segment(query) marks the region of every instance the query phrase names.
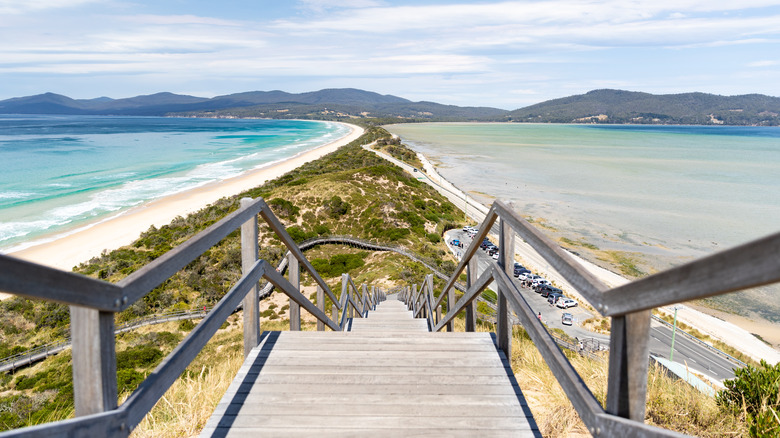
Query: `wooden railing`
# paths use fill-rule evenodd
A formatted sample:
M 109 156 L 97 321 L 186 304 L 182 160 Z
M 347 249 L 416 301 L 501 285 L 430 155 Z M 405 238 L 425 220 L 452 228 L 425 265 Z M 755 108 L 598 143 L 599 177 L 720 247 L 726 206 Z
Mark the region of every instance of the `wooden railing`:
M 245 358 L 258 343 L 260 336 L 258 283 L 263 277 L 290 298 L 290 325 L 292 330 L 300 330 L 300 307 L 316 317 L 318 330 L 344 330 L 354 309 L 360 317 L 385 297 L 382 291 L 371 288 L 370 294 L 365 284 L 360 293 L 348 276 L 343 279 L 341 299 L 337 298 L 306 258 L 263 199 L 244 198 L 239 209 L 116 284 L 43 266 L 0 254 L 0 291 L 32 298 L 38 298 L 70 305 L 73 366 L 73 384 L 76 418 L 2 433 L 0 437 L 126 437 L 153 407 L 238 306 L 243 305 Z M 204 318 L 121 405 L 117 406 L 117 389 L 114 314 L 126 309 L 239 227 L 241 231 L 242 259 L 242 276 Z M 284 278 L 268 261 L 258 259 L 258 216 L 266 222 L 288 249 L 288 278 Z M 317 299 L 315 304 L 299 291 L 301 266 L 317 284 Z M 325 294 L 332 302 L 332 319 L 324 312 Z M 352 288 L 344 292 L 346 283 Z
M 456 315 L 465 312 L 466 331 L 474 331 L 476 323 L 475 298 L 494 280 L 498 285 L 496 333 L 497 346 L 511 358 L 511 333 L 510 312 L 514 312 L 543 357 L 590 432 L 596 436 L 682 436 L 678 433 L 644 424 L 647 386 L 651 310 L 656 307 L 712 296 L 780 281 L 780 233 L 775 234 L 611 289 L 575 261 L 573 257 L 536 229 L 500 200 L 492 205 L 471 244 L 465 251 L 460 263 L 437 298 L 433 298 L 433 287 L 430 275 L 421 287 L 408 290 L 402 296 L 416 315 L 427 318 L 433 331 L 452 330 L 451 322 Z M 601 314 L 612 318 L 610 341 L 609 368 L 606 408 L 602 407 L 537 317 L 513 280 L 515 232 L 538 252 Z M 476 255 L 479 246 L 497 220 L 499 224 L 499 259 L 479 274 Z M 453 285 L 464 270 L 467 274 L 467 291 L 455 303 Z M 440 317 L 445 301 L 447 313 Z

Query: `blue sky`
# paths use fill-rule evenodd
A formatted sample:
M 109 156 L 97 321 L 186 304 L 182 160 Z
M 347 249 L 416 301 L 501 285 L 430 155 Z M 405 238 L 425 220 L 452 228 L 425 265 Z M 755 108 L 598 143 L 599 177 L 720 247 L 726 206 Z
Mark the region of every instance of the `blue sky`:
M 780 96 L 780 1 L 756 0 L 607 0 L 491 1 L 275 0 L 271 1 L 135 0 L 0 0 L 0 99 L 52 92 L 79 98 L 111 97 L 120 98 L 165 91 L 206 97 L 255 90 L 313 91 L 325 88 L 358 88 L 407 98 L 457 105 L 489 106 L 510 109 L 601 88 L 615 88 L 661 94 L 697 91 L 727 95 L 757 93 Z

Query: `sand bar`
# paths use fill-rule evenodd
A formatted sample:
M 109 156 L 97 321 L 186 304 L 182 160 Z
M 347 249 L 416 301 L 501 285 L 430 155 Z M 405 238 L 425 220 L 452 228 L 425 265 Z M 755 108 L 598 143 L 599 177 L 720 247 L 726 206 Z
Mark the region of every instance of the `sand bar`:
M 258 186 L 269 180 L 276 178 L 306 163 L 317 159 L 358 138 L 364 132 L 363 128 L 345 123 L 352 130 L 349 134 L 333 142 L 320 146 L 281 162 L 269 166 L 248 171 L 238 176 L 205 185 L 201 187 L 159 199 L 131 209 L 111 219 L 103 221 L 52 241 L 33 246 L 10 254 L 16 257 L 65 270 L 70 270 L 75 266 L 98 255 L 104 250 L 112 250 L 131 243 L 152 225 L 159 227 L 168 224 L 177 216 L 183 216 L 201 209 L 223 197 L 232 196 L 244 191 Z

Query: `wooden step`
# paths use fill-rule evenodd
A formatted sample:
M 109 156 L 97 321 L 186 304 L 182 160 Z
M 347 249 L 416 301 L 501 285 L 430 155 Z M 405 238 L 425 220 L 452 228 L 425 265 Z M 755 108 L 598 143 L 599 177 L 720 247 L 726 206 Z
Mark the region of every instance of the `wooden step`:
M 514 437 L 541 436 L 503 354 L 497 350 L 489 333 L 430 333 L 425 320 L 412 318 L 411 313 L 399 301 L 384 301 L 364 319 L 355 318 L 350 332 L 265 332 L 260 346 L 252 351 L 202 432 L 201 437 L 246 437 L 253 436 L 292 437 L 315 436 L 320 437 L 463 436 Z

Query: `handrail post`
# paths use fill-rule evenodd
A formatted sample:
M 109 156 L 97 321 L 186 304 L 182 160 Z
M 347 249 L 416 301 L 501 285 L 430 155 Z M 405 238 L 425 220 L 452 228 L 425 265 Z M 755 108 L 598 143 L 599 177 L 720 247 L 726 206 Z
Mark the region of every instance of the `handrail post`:
M 70 306 L 71 324 L 72 354 L 73 368 L 72 366 L 75 416 L 82 416 L 99 413 L 115 409 L 118 401 L 117 388 L 116 360 L 114 326 L 114 313 L 76 306 Z
M 300 270 L 299 261 L 291 252 L 288 259 L 288 268 L 289 282 L 300 292 Z M 301 331 L 300 309 L 300 305 L 289 298 L 289 311 L 290 331 Z
M 447 294 L 446 302 L 447 308 L 447 314 L 451 313 L 453 307 L 455 303 L 454 292 L 453 288 L 451 288 L 446 292 Z M 446 324 L 447 332 L 453 332 L 453 325 L 452 320 Z
M 428 274 L 426 278 L 427 284 L 427 293 L 429 302 L 432 307 L 436 301 L 433 292 L 433 274 Z M 434 327 L 441 319 L 441 306 L 437 306 L 436 309 L 431 309 L 432 314 L 430 318 Z
M 244 358 L 248 357 L 252 349 L 259 345 L 260 335 L 258 288 L 258 287 L 256 284 L 247 294 L 243 300 L 243 316 L 244 322 L 243 326 L 244 334 Z M 257 216 L 253 216 L 250 220 L 241 225 L 242 274 L 245 275 L 250 271 L 257 260 L 258 256 L 258 227 Z M 252 198 L 242 198 L 240 201 L 241 207 L 246 207 L 250 205 L 254 202 Z
M 644 422 L 646 403 L 649 346 L 649 335 L 651 315 L 651 310 L 646 310 L 635 313 L 612 317 L 606 410 L 608 413 L 640 422 Z
M 498 290 L 497 323 L 496 324 L 498 347 L 505 352 L 507 359 L 511 358 L 512 326 L 509 320 L 509 314 L 510 310 L 508 305 L 505 291 L 499 285 Z M 513 276 L 514 248 L 514 241 L 512 228 L 507 221 L 501 218 L 499 226 L 499 257 L 498 264 L 508 275 Z
M 316 287 L 316 293 L 317 307 L 324 312 L 325 310 L 325 298 L 324 289 L 318 284 Z M 325 325 L 323 321 L 317 319 L 317 331 L 325 331 Z M 338 319 L 334 318 L 333 320 L 335 321 Z
M 347 274 L 342 274 L 342 288 L 341 293 L 343 297 L 346 293 L 346 309 L 342 309 L 342 312 L 346 310 L 348 314 L 348 318 L 353 318 L 353 306 L 349 304 L 351 292 L 349 288 L 349 280 Z
M 475 302 L 478 300 L 473 300 L 465 307 L 465 332 L 472 332 L 476 331 L 476 309 Z M 477 257 L 473 257 L 468 261 L 467 268 L 467 282 L 466 289 L 469 290 L 477 281 L 479 275 L 478 268 L 478 261 Z

